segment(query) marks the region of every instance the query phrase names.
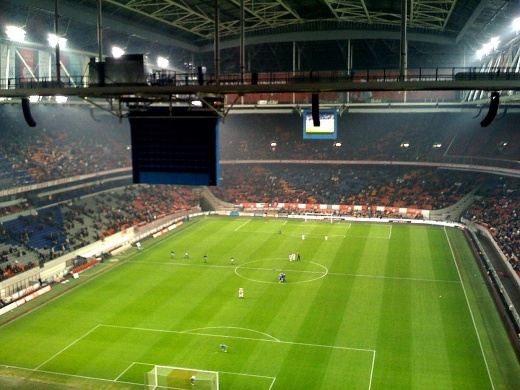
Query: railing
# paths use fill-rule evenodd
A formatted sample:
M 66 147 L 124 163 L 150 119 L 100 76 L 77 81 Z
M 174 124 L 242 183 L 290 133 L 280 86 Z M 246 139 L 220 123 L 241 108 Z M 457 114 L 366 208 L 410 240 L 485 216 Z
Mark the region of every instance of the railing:
M 520 80 L 520 74 L 509 68 L 499 68 L 491 72 L 483 72 L 478 68 L 456 67 L 448 68 L 421 68 L 408 70 L 406 76 L 401 75 L 400 70 L 390 69 L 364 69 L 349 71 L 344 70 L 326 71 L 307 71 L 233 74 L 222 74 L 217 82 L 214 74 L 190 73 L 179 73 L 171 71 L 155 71 L 146 76 L 147 85 L 154 86 L 180 86 L 223 85 L 268 85 L 283 84 L 316 83 L 397 82 L 429 82 L 483 80 Z M 84 75 L 78 76 L 73 75 L 61 77 L 59 81 L 55 78 L 45 77 L 29 78 L 25 77 L 17 78 L 0 79 L 0 89 L 9 89 L 64 88 L 85 88 L 90 86 L 89 77 Z M 106 80 L 106 85 L 113 85 L 110 80 Z

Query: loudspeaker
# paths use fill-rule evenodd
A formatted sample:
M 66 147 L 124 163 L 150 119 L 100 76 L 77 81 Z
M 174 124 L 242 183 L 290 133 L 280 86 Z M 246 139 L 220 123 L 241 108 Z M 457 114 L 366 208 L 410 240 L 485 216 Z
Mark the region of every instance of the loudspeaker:
M 36 127 L 36 123 L 31 114 L 30 107 L 30 103 L 29 98 L 22 98 L 22 105 L 23 115 L 26 122 L 28 126 L 32 127 Z
M 258 75 L 259 77 L 258 72 L 257 74 L 256 72 L 251 74 L 251 84 L 253 85 L 257 85 L 258 83 Z
M 497 92 L 492 92 L 491 95 L 491 99 L 489 108 L 488 112 L 486 116 L 480 123 L 481 127 L 486 127 L 490 125 L 494 119 L 497 113 L 499 104 L 499 93 Z
M 319 109 L 319 95 L 317 94 L 312 94 L 312 115 L 313 123 L 314 127 L 318 127 L 320 126 Z
M 204 77 L 202 67 L 203 66 L 199 66 L 198 69 L 198 85 L 201 86 L 204 84 Z

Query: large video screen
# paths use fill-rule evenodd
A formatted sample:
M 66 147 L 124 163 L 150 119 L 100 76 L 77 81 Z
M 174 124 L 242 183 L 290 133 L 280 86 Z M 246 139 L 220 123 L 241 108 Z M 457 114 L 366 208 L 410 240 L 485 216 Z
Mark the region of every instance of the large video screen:
M 320 110 L 319 112 L 320 126 L 314 126 L 314 122 L 312 116 L 312 110 L 305 110 L 303 113 L 303 139 L 337 139 L 337 111 L 332 109 L 328 110 L 325 110 Z

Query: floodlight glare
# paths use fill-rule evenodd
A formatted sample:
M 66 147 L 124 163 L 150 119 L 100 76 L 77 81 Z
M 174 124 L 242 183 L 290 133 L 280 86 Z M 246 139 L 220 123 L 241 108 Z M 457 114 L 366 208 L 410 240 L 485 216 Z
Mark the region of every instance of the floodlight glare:
M 515 31 L 517 34 L 520 30 L 520 17 L 515 19 L 514 19 L 512 24 Z
M 56 103 L 61 104 L 66 103 L 68 99 L 68 97 L 66 96 L 56 95 L 58 96 L 55 96 Z
M 48 41 L 50 46 L 55 47 L 56 47 L 58 44 L 60 48 L 64 48 L 66 45 L 67 39 L 62 37 L 59 37 L 54 34 L 50 34 L 52 33 L 48 34 Z
M 115 58 L 119 58 L 126 53 L 125 52 L 123 49 L 122 49 L 116 46 L 112 47 L 112 56 Z
M 490 40 L 489 44 L 490 44 L 492 49 L 496 51 L 499 45 L 500 41 L 499 37 L 494 37 Z
M 29 96 L 29 101 L 33 103 L 39 102 L 41 100 L 41 96 L 35 95 L 31 95 L 33 96 Z
M 24 42 L 25 37 L 26 33 L 22 28 L 14 26 L 6 26 L 6 33 L 9 39 L 9 40 L 17 42 Z
M 158 67 L 163 68 L 163 69 L 168 67 L 169 63 L 169 60 L 166 58 L 162 57 L 158 57 L 157 62 Z
M 492 49 L 492 45 L 491 43 L 488 43 L 484 44 L 481 50 L 482 50 L 484 56 L 486 56 L 490 54 Z

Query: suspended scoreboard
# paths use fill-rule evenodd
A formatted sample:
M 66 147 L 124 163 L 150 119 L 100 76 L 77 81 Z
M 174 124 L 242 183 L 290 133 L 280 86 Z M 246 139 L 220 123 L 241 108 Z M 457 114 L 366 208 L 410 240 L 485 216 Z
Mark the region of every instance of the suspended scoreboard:
M 319 126 L 316 126 L 316 122 L 313 118 L 311 109 L 303 111 L 303 139 L 337 139 L 337 111 L 332 109 L 326 109 L 324 110 L 319 110 Z
M 131 112 L 129 116 L 131 131 L 133 178 L 134 183 L 196 185 L 218 185 L 219 177 L 219 156 L 218 135 L 220 116 L 213 110 L 181 106 L 166 107 L 150 107 L 145 110 Z

